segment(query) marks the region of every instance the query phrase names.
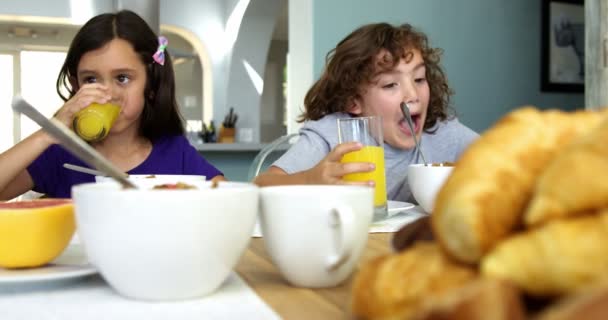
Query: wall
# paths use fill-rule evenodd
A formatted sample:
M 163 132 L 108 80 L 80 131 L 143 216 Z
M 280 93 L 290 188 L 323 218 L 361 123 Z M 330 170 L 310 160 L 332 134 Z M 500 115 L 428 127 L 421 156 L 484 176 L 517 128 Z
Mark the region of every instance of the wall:
M 0 3 L 0 15 L 12 15 L 28 17 L 39 17 L 63 19 L 75 23 L 82 23 L 91 17 L 91 13 L 96 12 L 105 12 L 112 11 L 113 5 L 113 0 L 99 1 L 82 0 L 78 1 L 60 0 L 55 1 L 33 0 L 2 0 Z M 82 15 L 78 16 L 72 15 L 72 9 L 75 7 L 82 9 Z M 73 2 L 76 6 L 72 6 Z
M 184 118 L 190 120 L 202 120 L 202 110 L 203 92 L 201 91 L 202 85 L 202 67 L 199 59 L 194 56 L 189 56 L 194 50 L 188 41 L 173 33 L 163 31 L 162 34 L 168 38 L 169 44 L 168 50 L 172 55 L 174 66 L 176 93 L 176 97 Z M 201 130 L 201 128 L 187 128 L 190 130 Z
M 264 90 L 261 98 L 260 111 L 260 142 L 269 142 L 286 133 L 286 128 L 284 122 L 284 109 L 285 101 L 283 83 L 284 85 L 284 72 L 283 67 L 286 63 L 287 49 L 287 41 L 272 40 L 265 69 Z
M 395 24 L 408 22 L 426 32 L 430 39 L 431 45 L 445 49 L 443 62 L 450 84 L 456 93 L 453 103 L 462 121 L 477 131 L 485 130 L 509 110 L 522 105 L 531 104 L 543 108 L 553 107 L 567 110 L 584 107 L 584 94 L 540 93 L 540 30 L 541 22 L 540 1 L 520 0 L 463 0 L 455 1 L 433 0 L 380 0 L 376 1 L 356 0 L 340 0 L 326 1 L 314 0 L 313 13 L 313 59 L 315 79 L 320 75 L 326 54 L 340 40 L 357 27 L 366 23 L 386 21 Z M 343 11 L 348 7 L 348 15 Z
M 160 20 L 162 25 L 166 24 L 190 31 L 195 38 L 203 46 L 195 47 L 203 60 L 208 58 L 209 64 L 208 68 L 203 67 L 203 71 L 209 75 L 212 83 L 203 82 L 211 86 L 210 92 L 205 92 L 205 104 L 203 114 L 207 122 L 214 117 L 216 113 L 221 114 L 226 103 L 226 98 L 231 48 L 226 42 L 225 26 L 227 17 L 227 8 L 231 8 L 235 1 L 210 0 L 181 0 L 178 5 L 173 1 L 160 0 Z
M 260 142 L 261 118 L 261 97 L 263 88 L 256 87 L 256 81 L 265 79 L 266 64 L 272 35 L 275 23 L 278 18 L 279 13 L 286 0 L 257 0 L 249 3 L 236 41 L 232 52 L 229 77 L 228 81 L 229 85 L 227 95 L 226 105 L 223 113 L 219 114 L 214 118 L 221 120 L 227 112 L 229 107 L 234 106 L 239 115 L 237 126 L 237 139 L 246 142 Z M 251 139 L 246 139 L 238 131 L 250 129 L 252 134 Z M 214 111 L 219 112 L 220 106 Z
M 206 160 L 211 163 L 224 174 L 227 179 L 231 181 L 248 181 L 248 176 L 251 165 L 258 152 L 259 151 L 241 151 L 237 152 L 233 151 L 203 151 L 201 153 Z M 269 153 L 262 166 L 260 172 L 264 172 L 268 167 L 271 164 L 281 156 L 284 152 L 284 150 Z

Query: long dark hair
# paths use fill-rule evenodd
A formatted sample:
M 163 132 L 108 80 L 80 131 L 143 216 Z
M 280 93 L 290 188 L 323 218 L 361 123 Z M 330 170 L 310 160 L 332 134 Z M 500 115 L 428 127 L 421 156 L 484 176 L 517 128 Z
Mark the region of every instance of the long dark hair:
M 172 62 L 169 53 L 165 50 L 165 61 L 163 66 L 154 62 L 153 55 L 158 47 L 158 39 L 156 34 L 141 17 L 131 11 L 124 10 L 116 13 L 107 13 L 96 16 L 89 20 L 76 34 L 71 44 L 57 80 L 56 87 L 59 95 L 65 101 L 73 97 L 78 90 L 77 68 L 81 58 L 87 52 L 101 48 L 112 40 L 118 38 L 122 39 L 130 43 L 146 68 L 146 85 L 144 91 L 144 104 L 139 131 L 141 135 L 153 141 L 158 138 L 167 135 L 179 135 L 184 134 L 184 121 L 180 113 L 175 96 L 175 83 Z M 61 90 L 63 87 L 69 93 L 68 97 L 64 96 Z
M 451 96 L 453 92 L 448 85 L 446 76 L 440 64 L 441 49 L 430 47 L 426 35 L 407 24 L 393 26 L 387 23 L 379 23 L 365 25 L 355 30 L 345 38 L 333 49 L 327 54 L 325 67 L 321 76 L 308 91 L 304 99 L 305 112 L 300 116 L 299 121 L 312 120 L 317 120 L 328 114 L 347 111 L 348 103 L 361 95 L 361 91 L 363 86 L 372 82 L 374 77 L 380 72 L 393 69 L 402 58 L 408 61 L 413 57 L 412 49 L 420 51 L 426 67 L 426 76 L 430 89 L 430 97 L 426 120 L 424 126 L 425 131 L 432 128 L 438 120 L 444 120 L 448 118 L 448 110 Z M 388 51 L 381 61 L 377 61 L 378 54 L 384 50 Z

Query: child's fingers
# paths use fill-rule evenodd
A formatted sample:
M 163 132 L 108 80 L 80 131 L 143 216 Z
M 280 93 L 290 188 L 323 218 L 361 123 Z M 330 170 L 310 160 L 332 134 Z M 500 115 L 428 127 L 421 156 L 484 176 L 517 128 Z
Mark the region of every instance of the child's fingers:
M 362 147 L 361 143 L 357 142 L 346 142 L 348 143 L 343 143 L 338 145 L 328 154 L 327 159 L 331 161 L 336 161 L 336 162 L 340 161 L 345 154 L 354 151 L 360 150 Z
M 375 169 L 375 165 L 374 163 L 364 162 L 353 162 L 351 163 L 343 163 L 341 166 L 341 176 L 348 174 L 355 173 L 359 173 L 370 172 L 374 170 Z
M 111 97 L 102 94 L 96 93 L 90 93 L 92 94 L 88 94 L 78 97 L 74 97 L 73 105 L 74 105 L 76 109 L 75 111 L 78 111 L 92 104 L 93 103 L 101 103 L 101 104 L 109 102 L 111 99 Z
M 101 85 L 95 84 L 88 84 L 82 87 L 71 100 L 73 100 L 81 107 L 85 107 L 89 105 L 94 102 L 101 103 L 105 103 L 112 99 L 112 97 L 107 88 L 107 87 Z
M 98 90 L 86 90 L 84 91 L 80 91 L 73 97 L 69 100 L 55 113 L 54 117 L 65 124 L 66 126 L 70 127 L 75 114 L 79 111 L 93 103 L 106 103 L 112 99 L 103 92 L 104 91 Z
M 103 92 L 107 93 L 109 92 L 109 88 L 106 86 L 102 84 L 98 83 L 86 83 L 88 84 L 84 84 L 79 88 L 78 92 L 90 91 L 91 90 L 103 91 Z

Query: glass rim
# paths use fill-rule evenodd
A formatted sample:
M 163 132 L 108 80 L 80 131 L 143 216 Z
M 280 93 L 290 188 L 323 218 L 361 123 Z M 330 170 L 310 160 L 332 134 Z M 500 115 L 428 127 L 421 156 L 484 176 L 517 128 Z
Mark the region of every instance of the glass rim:
M 382 119 L 382 116 L 380 115 L 374 115 L 370 116 L 364 116 L 358 117 L 360 116 L 354 117 L 342 118 L 338 118 L 338 121 L 348 121 L 365 120 L 369 120 Z

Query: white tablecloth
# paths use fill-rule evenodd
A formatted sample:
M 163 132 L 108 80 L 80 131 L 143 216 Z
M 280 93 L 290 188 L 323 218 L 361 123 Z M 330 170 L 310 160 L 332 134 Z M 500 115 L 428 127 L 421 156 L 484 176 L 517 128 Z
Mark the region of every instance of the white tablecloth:
M 262 301 L 255 293 L 237 274 L 233 273 L 218 291 L 205 297 L 182 301 L 172 302 L 148 302 L 132 300 L 119 295 L 98 275 L 75 279 L 40 282 L 24 284 L 0 284 L 0 319 L 20 320 L 25 319 L 65 320 L 74 319 L 84 320 L 109 319 L 144 319 L 148 320 L 163 319 L 177 319 L 181 320 L 196 319 L 280 319 L 269 306 Z

